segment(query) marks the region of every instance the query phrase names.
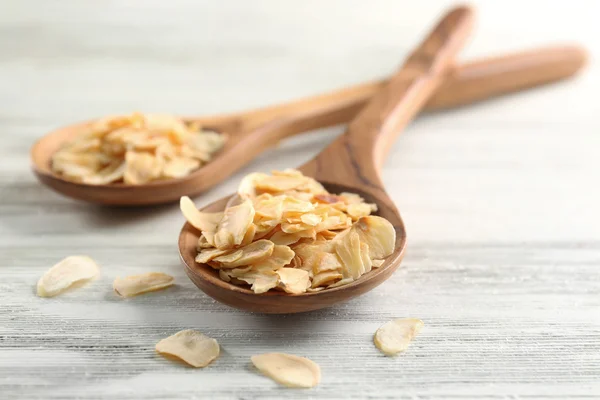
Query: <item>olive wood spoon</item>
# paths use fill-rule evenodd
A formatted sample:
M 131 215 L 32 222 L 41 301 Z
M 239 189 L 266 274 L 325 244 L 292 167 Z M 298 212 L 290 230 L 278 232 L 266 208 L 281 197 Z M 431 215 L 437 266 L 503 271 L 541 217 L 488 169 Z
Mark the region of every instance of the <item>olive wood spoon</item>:
M 378 214 L 391 222 L 396 231 L 395 250 L 380 267 L 362 276 L 356 281 L 347 285 L 315 292 L 296 295 L 273 291 L 257 295 L 249 289 L 231 284 L 220 279 L 215 269 L 195 262 L 199 232 L 187 222 L 182 229 L 179 239 L 180 254 L 189 277 L 198 287 L 210 296 L 223 303 L 246 310 L 268 313 L 291 313 L 308 311 L 327 307 L 365 293 L 386 280 L 398 268 L 405 249 L 406 235 L 401 217 L 393 202 L 383 188 L 379 171 L 389 147 L 399 133 L 419 111 L 441 83 L 450 64 L 463 45 L 472 27 L 473 14 L 469 8 L 462 7 L 451 10 L 408 58 L 400 70 L 380 90 L 349 125 L 346 131 L 312 160 L 299 168 L 303 173 L 318 180 L 332 193 L 347 192 L 357 193 L 378 206 Z M 222 211 L 231 195 L 207 206 L 203 211 L 208 212 Z
M 53 173 L 50 168 L 51 155 L 65 142 L 77 136 L 91 121 L 61 128 L 48 134 L 36 142 L 31 151 L 32 166 L 35 174 L 41 182 L 63 195 L 90 202 L 111 205 L 133 206 L 159 204 L 178 200 L 181 196 L 198 194 L 221 182 L 283 138 L 311 130 L 348 122 L 387 81 L 379 81 L 364 84 L 330 93 L 267 108 L 231 114 L 202 117 L 184 118 L 189 122 L 196 122 L 205 127 L 226 133 L 230 139 L 225 147 L 211 162 L 183 178 L 157 182 L 137 186 L 120 184 L 91 185 L 69 181 Z M 427 111 L 459 106 L 565 79 L 575 74 L 585 63 L 586 51 L 579 46 L 565 45 L 532 50 L 478 61 L 456 67 L 446 74 L 446 79 L 426 105 Z

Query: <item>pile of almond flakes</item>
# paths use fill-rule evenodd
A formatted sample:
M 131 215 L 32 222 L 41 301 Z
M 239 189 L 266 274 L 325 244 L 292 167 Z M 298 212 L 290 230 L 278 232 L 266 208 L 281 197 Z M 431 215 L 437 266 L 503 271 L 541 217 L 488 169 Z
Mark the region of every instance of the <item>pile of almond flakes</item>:
M 223 135 L 213 132 L 201 130 L 199 126 L 189 126 L 176 117 L 168 115 L 134 113 L 130 115 L 106 117 L 91 124 L 86 131 L 60 148 L 52 157 L 51 167 L 53 172 L 69 180 L 94 185 L 100 185 L 120 182 L 125 184 L 138 185 L 153 181 L 184 177 L 212 159 L 213 154 L 222 148 L 225 140 Z
M 289 169 L 284 171 L 274 171 L 272 175 L 254 173 L 245 177 L 240 184 L 236 204 L 229 205 L 223 212 L 211 213 L 200 212 L 188 197 L 181 197 L 181 210 L 189 223 L 201 231 L 196 262 L 209 265 L 218 270 L 221 280 L 239 285 L 250 285 L 254 293 L 263 293 L 273 289 L 295 294 L 322 290 L 351 283 L 372 269 L 380 266 L 385 258 L 393 252 L 395 244 L 395 231 L 391 223 L 383 218 L 369 215 L 376 210 L 376 205 L 366 203 L 358 194 L 344 193 L 337 195 L 328 193 L 320 183 L 296 170 Z

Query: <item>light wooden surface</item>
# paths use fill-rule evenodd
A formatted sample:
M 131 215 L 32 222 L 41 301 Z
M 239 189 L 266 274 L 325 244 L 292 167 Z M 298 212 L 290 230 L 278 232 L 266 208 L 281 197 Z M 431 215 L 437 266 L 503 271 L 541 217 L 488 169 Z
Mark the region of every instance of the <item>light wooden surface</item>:
M 268 399 L 300 398 L 513 399 L 600 398 L 600 105 L 600 69 L 593 60 L 584 75 L 573 81 L 471 108 L 422 117 L 397 141 L 383 170 L 383 180 L 401 211 L 408 231 L 408 249 L 401 269 L 382 286 L 355 301 L 323 311 L 286 317 L 255 315 L 226 308 L 199 292 L 186 277 L 177 257 L 176 238 L 183 221 L 175 205 L 134 211 L 94 207 L 62 198 L 37 183 L 29 169 L 28 149 L 36 138 L 57 126 L 105 114 L 135 110 L 193 114 L 231 111 L 270 104 L 389 75 L 449 2 L 331 1 L 280 2 L 276 1 L 58 1 L 4 0 L 0 6 L 0 398 L 13 399 L 182 399 L 199 398 Z M 480 24 L 465 57 L 483 56 L 563 40 L 581 41 L 599 55 L 598 1 L 515 1 L 479 2 Z M 249 356 L 264 351 L 284 351 L 309 357 L 321 365 L 324 379 L 318 388 L 308 391 L 283 389 L 249 369 Z M 65 255 L 90 254 L 102 264 L 103 277 L 87 288 L 53 299 L 37 299 L 33 288 L 40 274 Z M 223 356 L 207 370 L 191 370 L 154 355 L 153 345 L 162 338 L 184 328 L 197 328 L 221 341 Z M 341 127 L 291 139 L 196 201 L 200 206 L 232 191 L 239 177 L 250 171 L 301 165 L 342 131 Z M 395 359 L 382 357 L 371 343 L 374 329 L 392 317 L 418 316 L 426 326 L 407 353 Z M 151 270 L 173 273 L 179 285 L 166 291 L 123 301 L 110 292 L 113 277 Z

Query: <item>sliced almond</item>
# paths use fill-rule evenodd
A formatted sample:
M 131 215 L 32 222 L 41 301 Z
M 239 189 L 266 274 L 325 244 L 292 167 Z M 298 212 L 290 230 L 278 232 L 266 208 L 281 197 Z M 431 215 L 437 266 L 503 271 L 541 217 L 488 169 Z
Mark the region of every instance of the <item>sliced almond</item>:
M 273 252 L 275 246 L 272 241 L 262 239 L 241 248 L 232 254 L 236 254 L 236 257 L 232 258 L 226 258 L 230 256 L 220 256 L 214 259 L 214 261 L 221 263 L 222 267 L 228 268 L 232 268 L 254 264 L 268 258 Z M 238 252 L 240 256 L 237 256 Z
M 364 217 L 369 216 L 372 210 L 370 205 L 365 203 L 360 203 L 358 204 L 351 204 L 347 206 L 347 212 L 353 219 L 357 219 L 361 217 Z
M 83 182 L 87 184 L 98 185 L 102 185 L 111 183 L 122 179 L 124 175 L 125 169 L 125 163 L 117 161 L 110 164 L 96 173 L 95 174 L 83 177 Z
M 351 283 L 355 281 L 354 280 L 353 278 L 344 278 L 332 284 L 327 286 L 327 288 L 333 288 L 346 285 Z
M 325 286 L 330 285 L 343 278 L 341 273 L 337 271 L 325 271 L 314 275 L 312 279 L 311 287 L 314 288 L 321 286 Z
M 267 269 L 275 271 L 287 265 L 291 262 L 295 255 L 294 251 L 290 247 L 282 245 L 275 245 L 273 249 L 272 254 L 268 257 L 263 259 L 254 265 L 258 268 Z
M 323 252 L 320 256 L 316 264 L 314 264 L 313 269 L 314 273 L 317 274 L 328 271 L 342 271 L 342 265 L 337 255 L 336 254 Z
M 283 196 L 278 196 L 274 197 L 268 194 L 263 194 L 256 199 L 254 203 L 255 211 L 256 215 L 265 219 L 271 219 L 279 221 L 282 217 L 283 207 Z
M 403 318 L 390 321 L 380 327 L 376 332 L 374 336 L 374 343 L 383 353 L 389 356 L 395 355 L 406 350 L 413 338 L 417 335 L 424 324 L 422 320 L 411 318 Z
M 263 173 L 252 173 L 245 176 L 240 183 L 238 187 L 238 193 L 244 197 L 254 197 L 257 195 L 256 190 L 256 182 L 257 182 L 269 176 Z
M 312 226 L 316 226 L 318 224 L 322 221 L 322 217 L 312 213 L 306 213 L 301 216 L 300 219 L 304 224 Z
M 316 386 L 320 382 L 321 376 L 320 367 L 310 359 L 289 354 L 281 353 L 265 353 L 267 354 L 256 355 L 251 357 L 252 362 L 256 368 L 266 376 L 283 385 L 288 387 L 309 388 Z
M 149 153 L 141 152 L 135 152 L 131 151 L 126 153 L 125 160 L 126 164 L 123 179 L 126 184 L 133 184 L 137 185 L 146 183 L 156 179 L 161 176 L 161 172 L 163 168 L 163 164 L 161 160 Z
M 383 259 L 393 253 L 395 247 L 396 233 L 392 224 L 385 219 L 377 216 L 361 217 L 351 228 L 359 234 L 360 242 L 368 243 L 370 259 Z
M 196 256 L 195 261 L 202 264 L 207 263 L 212 260 L 223 255 L 231 252 L 231 250 L 224 250 L 212 248 L 205 248 L 200 251 Z M 241 257 L 241 251 L 238 255 L 238 258 Z
M 169 178 L 180 178 L 189 175 L 193 171 L 200 167 L 201 163 L 196 159 L 185 157 L 177 157 L 165 163 L 162 173 L 163 176 Z
M 214 239 L 215 244 L 217 248 L 224 249 L 231 248 L 237 245 L 240 245 L 247 231 L 253 222 L 254 214 L 254 209 L 251 200 L 245 200 L 240 204 L 232 207 L 228 207 L 224 212 L 223 218 L 221 220 L 218 224 Z
M 251 244 L 254 239 L 257 229 L 256 225 L 252 224 L 251 224 L 246 232 L 242 241 L 240 245 L 242 246 L 246 246 L 250 244 Z
M 369 255 L 369 247 L 367 243 L 361 241 L 360 246 L 360 253 L 362 260 L 364 270 L 363 274 L 371 271 L 372 267 L 372 261 Z
M 41 297 L 53 297 L 63 292 L 73 285 L 90 280 L 97 276 L 99 272 L 99 268 L 95 261 L 89 257 L 85 256 L 69 256 L 57 263 L 44 274 L 39 280 L 37 284 L 37 294 Z
M 336 253 L 341 261 L 344 278 L 352 278 L 355 280 L 365 273 L 365 267 L 361 253 L 359 235 L 354 231 L 352 230 L 340 240 L 336 241 L 335 248 Z
M 277 193 L 295 189 L 303 185 L 306 181 L 306 177 L 302 176 L 267 176 L 255 182 L 255 187 L 258 189 Z
M 276 287 L 278 283 L 278 276 L 274 275 L 270 276 L 267 275 L 256 278 L 252 284 L 251 289 L 255 292 L 253 293 L 259 294 L 267 292 L 267 291 Z
M 297 294 L 304 293 L 309 285 L 310 281 L 309 273 L 305 270 L 293 268 L 281 268 L 275 272 L 279 275 L 280 286 L 285 292 L 293 294 Z
M 285 222 L 281 224 L 281 230 L 285 233 L 296 233 L 305 231 L 312 228 L 310 225 L 302 224 L 304 223 L 295 224 L 285 223 Z
M 192 200 L 187 196 L 182 196 L 180 199 L 180 209 L 186 220 L 197 229 L 203 232 L 215 232 L 218 224 L 223 217 L 223 212 L 213 213 L 205 213 L 198 210 Z
M 124 278 L 117 277 L 112 285 L 117 294 L 123 297 L 130 297 L 149 292 L 160 290 L 172 286 L 174 282 L 174 278 L 170 275 L 159 272 L 151 272 L 139 275 L 128 276 Z
M 314 228 L 311 228 L 306 230 L 293 233 L 286 233 L 281 231 L 276 232 L 268 239 L 272 241 L 277 245 L 288 245 L 293 244 L 297 242 L 303 238 L 311 238 L 314 240 L 316 237 L 316 232 Z
M 181 331 L 158 342 L 155 347 L 157 352 L 176 357 L 190 365 L 197 368 L 205 367 L 218 357 L 220 353 L 220 348 L 216 340 L 205 335 L 200 332 L 191 329 Z

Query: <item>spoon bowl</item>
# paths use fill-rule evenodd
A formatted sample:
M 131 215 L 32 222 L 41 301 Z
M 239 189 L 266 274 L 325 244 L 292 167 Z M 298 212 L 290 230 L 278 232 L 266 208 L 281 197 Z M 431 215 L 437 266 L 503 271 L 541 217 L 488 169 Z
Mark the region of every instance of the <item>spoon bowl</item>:
M 207 164 L 183 178 L 152 182 L 142 185 L 109 184 L 105 185 L 92 185 L 70 181 L 54 173 L 50 167 L 52 155 L 65 143 L 73 139 L 93 121 L 75 124 L 55 130 L 38 140 L 31 149 L 32 169 L 37 178 L 44 184 L 63 195 L 85 201 L 104 205 L 139 206 L 159 204 L 177 201 L 181 196 L 198 194 L 221 182 L 263 152 L 285 137 L 350 121 L 374 94 L 386 85 L 386 80 L 356 86 L 351 88 L 282 105 L 235 114 L 188 118 L 182 118 L 188 122 L 196 122 L 205 128 L 226 134 L 228 138 L 223 149 Z M 568 45 L 551 47 L 478 61 L 456 67 L 445 74 L 445 78 L 425 105 L 425 109 L 432 110 L 458 106 L 560 80 L 574 75 L 585 64 L 586 52 L 581 47 Z
M 330 193 L 354 192 L 360 195 L 369 203 L 374 203 L 378 205 L 378 211 L 373 214 L 385 218 L 392 223 L 396 232 L 396 239 L 394 252 L 386 258 L 384 264 L 361 276 L 359 280 L 346 285 L 328 289 L 318 292 L 309 292 L 296 295 L 272 290 L 262 294 L 256 294 L 248 288 L 226 282 L 219 278 L 218 271 L 206 264 L 195 263 L 196 249 L 200 232 L 188 223 L 184 225 L 179 237 L 180 256 L 188 276 L 198 288 L 218 301 L 233 307 L 254 312 L 279 314 L 305 312 L 328 307 L 340 302 L 347 301 L 371 290 L 388 279 L 391 275 L 400 265 L 406 245 L 406 232 L 402 219 L 394 206 L 385 201 L 381 201 L 368 192 L 363 191 L 357 188 L 321 182 Z M 212 203 L 202 209 L 203 212 L 217 212 L 223 210 L 231 197 L 228 196 Z

